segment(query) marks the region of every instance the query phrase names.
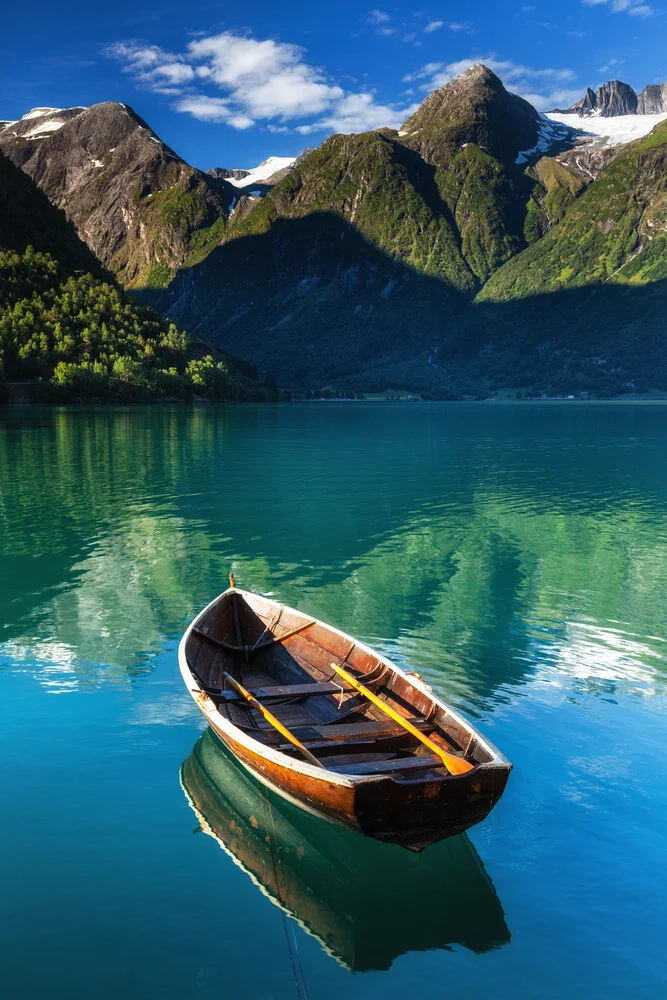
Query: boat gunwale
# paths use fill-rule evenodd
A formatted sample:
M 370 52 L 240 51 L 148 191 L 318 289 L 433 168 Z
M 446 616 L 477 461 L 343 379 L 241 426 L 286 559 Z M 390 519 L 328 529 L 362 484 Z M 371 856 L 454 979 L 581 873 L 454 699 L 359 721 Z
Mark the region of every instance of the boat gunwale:
M 195 676 L 187 660 L 186 647 L 193 630 L 209 611 L 230 594 L 259 598 L 283 607 L 286 612 L 304 617 L 304 612 L 285 605 L 271 597 L 235 587 L 229 587 L 201 609 L 190 623 L 182 637 L 178 649 L 179 667 L 188 691 L 214 731 L 218 730 L 253 754 L 274 763 L 279 767 L 302 774 L 306 777 L 350 788 L 390 780 L 400 783 L 389 771 L 375 775 L 349 775 L 313 765 L 304 760 L 288 757 L 282 752 L 259 742 L 223 716 Z M 330 624 L 310 616 L 313 623 L 355 644 L 358 648 L 379 659 L 409 684 L 421 691 L 452 719 L 474 735 L 478 742 L 493 758 L 489 761 L 475 765 L 468 771 L 423 779 L 424 784 L 446 781 L 465 781 L 482 771 L 513 768 L 510 761 L 467 720 L 441 699 L 423 679 L 402 669 L 381 653 Z M 253 766 L 240 759 L 241 764 L 254 773 Z M 197 695 L 206 696 L 200 700 Z

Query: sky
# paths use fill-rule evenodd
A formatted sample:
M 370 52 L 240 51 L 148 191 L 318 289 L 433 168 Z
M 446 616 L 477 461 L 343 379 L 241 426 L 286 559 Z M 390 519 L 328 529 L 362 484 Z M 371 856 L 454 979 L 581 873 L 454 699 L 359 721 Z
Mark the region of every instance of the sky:
M 0 38 L 0 119 L 16 119 L 35 106 L 66 107 L 115 100 L 130 104 L 181 157 L 198 167 L 252 167 L 270 155 L 291 156 L 323 141 L 331 132 L 358 132 L 386 125 L 397 128 L 428 93 L 474 62 L 484 62 L 500 76 L 507 88 L 528 98 L 539 110 L 568 106 L 586 90 L 610 79 L 621 79 L 639 90 L 648 83 L 667 81 L 667 10 L 651 0 L 534 0 L 529 3 L 487 0 L 373 6 L 347 0 L 326 4 L 269 0 L 226 2 L 123 0 L 102 7 L 92 0 L 32 1 L 6 6 Z

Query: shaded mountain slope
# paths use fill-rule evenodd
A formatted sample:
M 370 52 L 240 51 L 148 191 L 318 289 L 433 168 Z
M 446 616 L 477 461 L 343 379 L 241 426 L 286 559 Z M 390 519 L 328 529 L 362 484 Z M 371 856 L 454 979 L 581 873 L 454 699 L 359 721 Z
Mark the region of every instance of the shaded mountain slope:
M 385 362 L 401 362 L 433 346 L 463 305 L 463 297 L 438 278 L 423 274 L 378 249 L 346 221 L 333 213 L 311 213 L 299 219 L 277 219 L 262 233 L 244 235 L 219 248 L 191 272 L 182 272 L 168 302 L 161 295 L 160 306 L 169 305 L 169 317 L 179 324 L 189 322 L 190 330 L 272 371 L 283 385 L 324 384 L 332 379 L 346 378 L 353 372 L 368 371 Z
M 97 256 L 127 286 L 165 284 L 179 266 L 202 257 L 221 240 L 234 191 L 229 184 L 190 167 L 167 147 L 128 106 L 111 101 L 88 108 L 58 109 L 38 109 L 0 129 L 0 150 L 37 182 L 53 204 L 64 209 L 80 235 Z
M 0 247 L 9 250 L 23 251 L 29 245 L 40 251 L 50 252 L 59 261 L 64 273 L 70 274 L 77 270 L 85 270 L 97 274 L 104 273 L 100 263 L 86 245 L 79 239 L 73 226 L 65 217 L 64 213 L 54 207 L 44 193 L 40 191 L 30 179 L 14 166 L 7 158 L 0 154 Z
M 599 283 L 531 295 L 514 301 L 477 301 L 462 314 L 451 336 L 431 358 L 441 367 L 443 379 L 449 379 L 453 392 L 487 393 L 506 387 L 530 387 L 539 394 L 590 392 L 602 396 L 667 389 L 667 278 L 645 284 Z

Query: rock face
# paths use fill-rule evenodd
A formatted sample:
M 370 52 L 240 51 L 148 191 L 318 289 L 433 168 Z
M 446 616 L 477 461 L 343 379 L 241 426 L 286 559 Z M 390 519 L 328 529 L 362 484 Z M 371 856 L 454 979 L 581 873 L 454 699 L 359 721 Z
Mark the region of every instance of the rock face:
M 622 115 L 633 114 L 637 113 L 637 96 L 632 87 L 619 81 L 615 80 L 607 83 L 600 87 L 596 93 L 596 108 L 603 117 L 612 117 Z
M 250 172 L 244 169 L 231 169 L 216 167 L 208 170 L 207 174 L 217 179 L 220 179 L 233 181 L 242 179 L 248 176 Z
M 637 110 L 639 114 L 657 114 L 667 112 L 667 83 L 661 84 L 654 84 L 646 86 L 641 92 L 638 97 L 638 106 Z
M 226 181 L 209 176 L 187 165 L 126 105 L 110 101 L 87 108 L 55 109 L 34 109 L 18 121 L 6 124 L 0 131 L 0 150 L 37 182 L 53 204 L 63 209 L 91 250 L 128 287 L 141 287 L 167 284 L 177 268 L 198 259 L 221 240 L 234 190 Z
M 595 114 L 604 117 L 612 117 L 639 114 L 655 114 L 667 112 L 667 83 L 647 85 L 638 96 L 632 87 L 620 81 L 614 80 L 601 85 L 596 92 L 588 88 L 583 98 L 567 109 L 554 109 L 554 113 L 563 114 L 576 114 L 583 117 Z

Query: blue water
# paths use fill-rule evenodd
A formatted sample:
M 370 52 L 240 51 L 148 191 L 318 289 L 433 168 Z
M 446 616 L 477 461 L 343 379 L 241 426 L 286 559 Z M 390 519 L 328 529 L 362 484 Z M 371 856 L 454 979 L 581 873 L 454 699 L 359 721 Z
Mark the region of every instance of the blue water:
M 2 823 L 0 827 L 0 982 L 7 998 L 280 1000 L 301 995 L 314 1000 L 434 997 L 562 999 L 667 997 L 665 950 L 667 607 L 667 406 L 645 404 L 575 404 L 562 405 L 357 403 L 225 408 L 77 409 L 4 408 L 0 413 L 0 736 Z M 241 586 L 275 595 L 371 643 L 424 676 L 441 695 L 470 716 L 515 764 L 505 795 L 484 824 L 417 857 L 328 826 L 270 799 L 267 807 L 285 867 L 277 898 L 258 804 L 265 801 L 210 739 L 179 678 L 175 651 L 185 623 L 224 586 L 231 566 Z

